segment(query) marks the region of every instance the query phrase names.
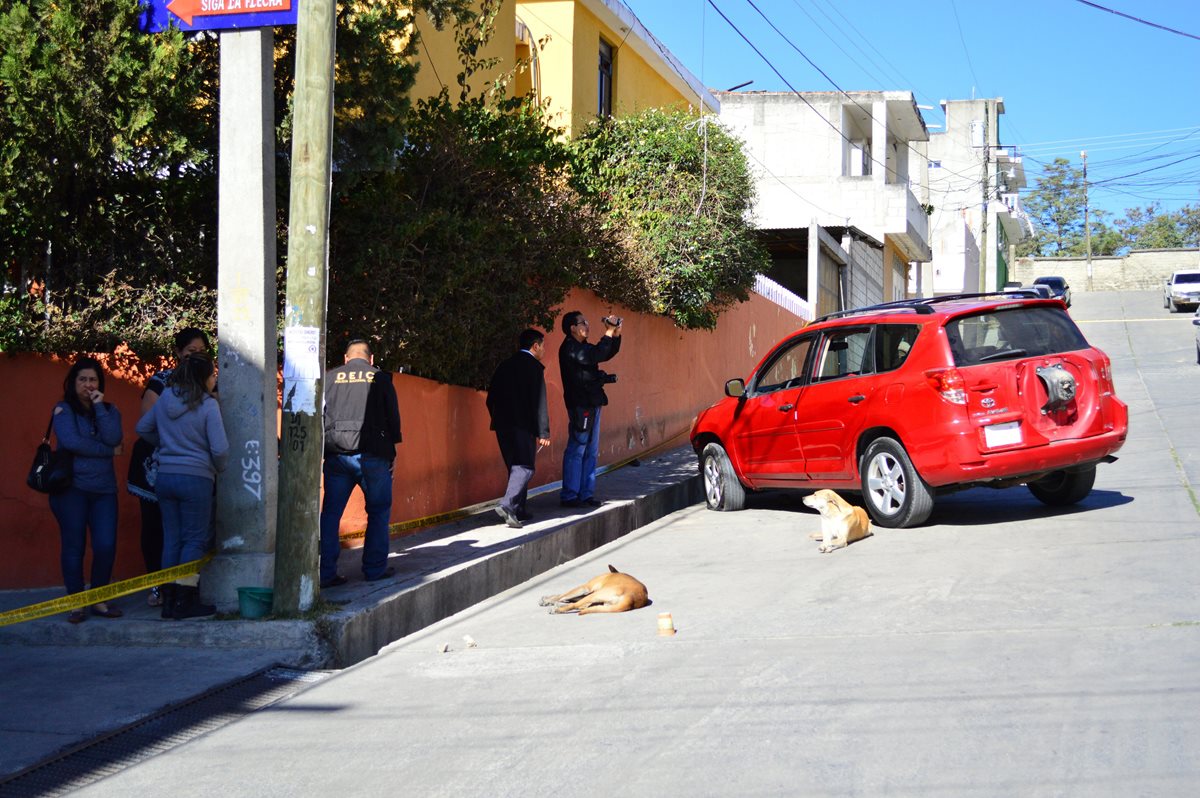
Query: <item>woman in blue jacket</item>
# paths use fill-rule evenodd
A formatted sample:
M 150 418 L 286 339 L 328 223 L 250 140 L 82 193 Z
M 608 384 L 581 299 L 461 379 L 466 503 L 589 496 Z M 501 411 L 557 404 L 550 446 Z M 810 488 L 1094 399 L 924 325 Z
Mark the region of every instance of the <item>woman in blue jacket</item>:
M 54 407 L 53 426 L 59 449 L 73 453 L 73 478 L 71 487 L 64 492 L 50 496 L 50 506 L 59 524 L 61 537 L 61 566 L 68 595 L 84 591 L 83 564 L 89 530 L 91 535 L 92 559 L 90 588 L 109 585 L 115 557 L 117 525 L 117 486 L 113 462 L 114 455 L 121 454 L 122 427 L 120 414 L 116 407 L 104 401 L 105 377 L 101 364 L 93 358 L 81 357 L 72 366 L 64 381 L 64 398 Z M 101 602 L 91 606 L 91 614 L 116 619 L 124 613 Z M 76 624 L 86 620 L 87 614 L 82 608 L 70 612 L 68 621 Z
M 193 354 L 182 359 L 167 380 L 167 389 L 135 427 L 138 434 L 159 448 L 159 465 L 155 489 L 162 515 L 164 539 L 162 569 L 199 559 L 211 548 L 214 483 L 216 474 L 225 469 L 229 448 L 217 400 L 212 395 L 215 382 L 214 364 L 206 354 Z M 215 612 L 215 606 L 202 604 L 199 599 L 198 576 L 192 575 L 163 586 L 162 618 L 181 619 L 207 616 Z

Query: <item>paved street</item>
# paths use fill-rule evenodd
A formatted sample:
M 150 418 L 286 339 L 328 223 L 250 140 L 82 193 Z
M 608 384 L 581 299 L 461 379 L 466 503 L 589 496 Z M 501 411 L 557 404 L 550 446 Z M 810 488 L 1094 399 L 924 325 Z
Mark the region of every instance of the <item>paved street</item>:
M 81 794 L 527 796 L 617 793 L 634 796 L 704 795 L 1191 796 L 1200 782 L 1200 614 L 1200 519 L 1193 492 L 1200 483 L 1200 434 L 1196 401 L 1200 379 L 1189 318 L 1163 310 L 1157 293 L 1076 295 L 1073 311 L 1088 339 L 1112 356 L 1119 394 L 1131 407 L 1131 435 L 1116 464 L 1101 467 L 1093 494 L 1079 507 L 1050 511 L 1023 489 L 973 490 L 941 498 L 928 526 L 884 531 L 834 554 L 820 555 L 806 534 L 819 528 L 818 517 L 791 495 L 754 496 L 749 510 L 729 515 L 688 508 L 399 642 L 295 697 L 90 786 Z M 647 583 L 653 606 L 617 616 L 552 617 L 536 604 L 538 596 L 566 589 L 604 571 L 609 562 Z M 659 612 L 672 612 L 678 635 L 656 636 Z

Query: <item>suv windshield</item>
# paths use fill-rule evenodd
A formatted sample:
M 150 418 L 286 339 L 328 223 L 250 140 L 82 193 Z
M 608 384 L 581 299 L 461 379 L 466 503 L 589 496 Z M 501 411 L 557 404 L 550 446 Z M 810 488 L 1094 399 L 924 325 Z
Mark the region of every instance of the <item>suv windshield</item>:
M 952 319 L 945 327 L 956 366 L 967 366 L 1013 358 L 1054 354 L 1087 348 L 1088 344 L 1076 326 L 1062 309 L 1051 307 L 1020 307 L 984 312 Z
M 1200 283 L 1200 272 L 1195 272 L 1191 273 L 1186 273 L 1176 274 L 1173 280 L 1173 284 L 1183 284 Z
M 1034 280 L 1035 284 L 1040 284 L 1048 286 L 1056 290 L 1062 290 L 1065 286 L 1065 280 L 1060 277 L 1044 277 Z

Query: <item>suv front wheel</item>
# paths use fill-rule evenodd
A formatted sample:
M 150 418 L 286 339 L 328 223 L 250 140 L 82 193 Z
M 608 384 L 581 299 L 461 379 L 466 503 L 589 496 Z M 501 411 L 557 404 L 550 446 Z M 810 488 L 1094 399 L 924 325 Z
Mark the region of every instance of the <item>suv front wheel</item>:
M 1055 472 L 1035 482 L 1031 482 L 1027 486 L 1031 493 L 1040 501 L 1049 506 L 1065 506 L 1077 503 L 1086 497 L 1093 487 L 1096 475 L 1096 467 L 1092 466 L 1084 470 L 1070 472 L 1066 471 Z
M 701 466 L 707 508 L 711 510 L 722 511 L 736 511 L 744 508 L 746 499 L 745 489 L 738 479 L 726 452 L 720 444 L 710 443 L 703 448 L 701 459 Z
M 902 445 L 892 438 L 882 437 L 873 441 L 866 450 L 860 463 L 860 472 L 862 492 L 871 518 L 881 526 L 891 528 L 907 528 L 924 522 L 931 514 L 933 507 L 932 493 L 916 471 Z

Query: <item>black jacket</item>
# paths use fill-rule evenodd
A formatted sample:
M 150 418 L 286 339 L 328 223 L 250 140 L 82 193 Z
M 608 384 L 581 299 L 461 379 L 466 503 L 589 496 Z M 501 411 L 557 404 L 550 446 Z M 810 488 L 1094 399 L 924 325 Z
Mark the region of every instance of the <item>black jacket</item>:
M 577 341 L 569 335 L 561 346 L 559 352 L 559 362 L 565 402 L 567 409 L 606 406 L 608 402 L 598 364 L 614 357 L 620 349 L 622 338 L 614 336 L 602 336 L 597 344 Z
M 491 430 L 514 429 L 537 438 L 549 438 L 549 426 L 543 365 L 532 355 L 524 351 L 518 351 L 499 365 L 490 382 L 487 397 L 487 405 L 491 418 Z
M 400 417 L 397 398 L 390 373 L 372 366 L 366 359 L 356 358 L 342 366 L 326 372 L 324 387 L 325 403 L 324 422 L 325 454 L 369 454 L 391 460 L 395 458 L 395 445 L 401 442 Z
M 488 391 L 487 404 L 502 455 L 507 466 L 522 465 L 534 469 L 537 453 L 536 438 L 549 438 L 549 426 L 543 365 L 529 353 L 520 351 L 501 363 L 492 378 Z

